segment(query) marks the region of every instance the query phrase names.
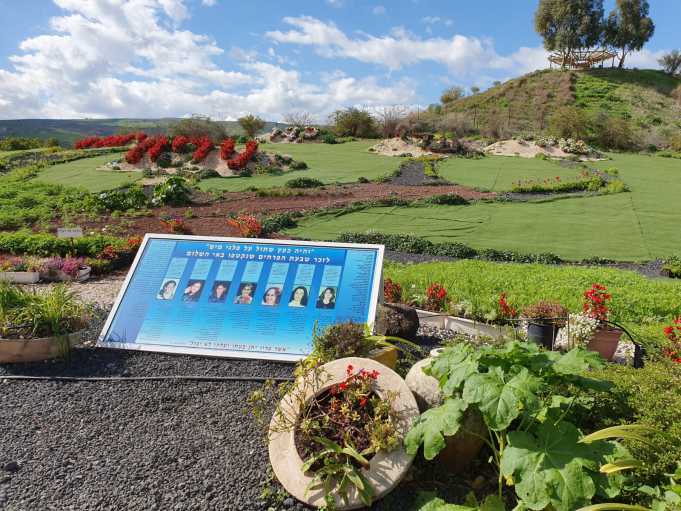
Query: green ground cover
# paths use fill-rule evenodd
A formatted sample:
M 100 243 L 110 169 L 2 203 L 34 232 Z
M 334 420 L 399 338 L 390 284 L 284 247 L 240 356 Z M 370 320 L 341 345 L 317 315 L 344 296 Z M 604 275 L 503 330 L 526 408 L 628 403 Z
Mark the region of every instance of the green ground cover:
M 141 172 L 123 172 L 96 170 L 103 164 L 122 157 L 122 153 L 113 153 L 50 166 L 40 171 L 39 175 L 34 180 L 35 182 L 80 187 L 92 192 L 98 192 L 111 189 L 137 181 L 143 177 Z
M 506 292 L 510 303 L 519 309 L 543 299 L 559 301 L 574 313 L 581 312 L 583 292 L 594 283 L 604 284 L 613 295 L 611 311 L 613 320 L 623 323 L 639 340 L 652 347 L 663 341 L 663 327 L 681 312 L 681 281 L 664 279 L 652 280 L 634 272 L 607 268 L 559 266 L 530 264 L 494 263 L 470 260 L 406 265 L 387 262 L 384 268 L 385 276 L 400 284 L 405 292 L 423 295 L 430 284 L 436 282 L 442 284 L 448 292 L 449 299 L 454 303 L 466 303 L 471 315 L 480 319 L 496 309 L 500 294 Z
M 558 162 L 545 160 L 498 156 L 489 156 L 481 159 L 449 158 L 438 165 L 438 171 L 442 177 L 450 181 L 462 185 L 492 191 L 510 191 L 514 182 L 532 179 L 540 181 L 547 179 L 554 179 L 559 175 L 563 180 L 577 176 L 580 170 L 577 166 L 572 168 L 559 166 Z
M 520 252 L 552 252 L 566 259 L 579 259 L 597 256 L 626 261 L 662 257 L 679 252 L 678 229 L 681 218 L 679 207 L 681 196 L 681 163 L 672 159 L 627 154 L 613 156 L 613 160 L 596 163 L 599 168 L 616 167 L 632 192 L 606 196 L 574 198 L 537 203 L 478 203 L 468 206 L 425 206 L 372 208 L 344 215 L 313 216 L 299 222 L 299 226 L 289 231 L 291 235 L 313 239 L 335 239 L 342 231 L 362 232 L 371 229 L 386 233 L 415 233 L 432 241 L 458 241 L 479 249 L 490 248 L 513 250 Z M 478 160 L 452 160 L 443 174 L 450 180 L 473 186 L 498 182 L 499 169 L 509 165 L 516 174 L 528 160 L 505 158 L 498 164 L 495 157 Z M 537 162 L 547 166 L 556 165 L 549 162 Z M 477 176 L 473 170 L 477 166 L 480 172 Z
M 375 179 L 397 169 L 402 158 L 381 156 L 370 153 L 366 150 L 377 142 L 373 141 L 357 141 L 334 145 L 328 144 L 265 144 L 260 147 L 264 151 L 290 155 L 296 160 L 303 161 L 308 164 L 309 170 L 296 171 L 279 175 L 259 175 L 251 177 L 215 178 L 203 180 L 200 184 L 201 189 L 219 191 L 242 191 L 250 187 L 266 188 L 283 186 L 290 178 L 305 177 L 318 179 L 327 184 L 336 182 L 343 183 L 355 182 L 359 178 Z

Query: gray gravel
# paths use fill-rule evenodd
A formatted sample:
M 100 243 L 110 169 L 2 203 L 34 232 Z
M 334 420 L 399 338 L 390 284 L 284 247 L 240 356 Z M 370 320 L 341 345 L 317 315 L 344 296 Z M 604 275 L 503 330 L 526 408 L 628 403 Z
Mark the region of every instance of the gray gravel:
M 279 501 L 289 506 L 271 507 L 259 497 L 268 478 L 268 455 L 262 432 L 253 419 L 244 412 L 248 395 L 260 387 L 260 383 L 242 381 L 210 382 L 178 381 L 94 382 L 11 381 L 2 379 L 3 375 L 15 374 L 53 376 L 142 376 L 175 375 L 290 377 L 293 365 L 261 361 L 232 360 L 101 349 L 86 346 L 74 349 L 70 363 L 57 361 L 35 364 L 0 366 L 0 426 L 3 432 L 0 447 L 0 510 L 232 510 L 265 511 L 269 509 L 303 509 L 302 505 L 284 495 Z M 413 481 L 403 483 L 393 494 L 372 508 L 383 510 L 408 509 L 415 496 Z M 445 333 L 424 327 L 421 339 L 426 350 L 438 344 Z

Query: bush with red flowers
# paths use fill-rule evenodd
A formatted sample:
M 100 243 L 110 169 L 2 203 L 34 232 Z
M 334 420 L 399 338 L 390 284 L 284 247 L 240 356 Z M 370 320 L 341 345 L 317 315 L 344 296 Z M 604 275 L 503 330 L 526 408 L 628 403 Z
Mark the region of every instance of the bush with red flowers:
M 160 218 L 160 222 L 163 227 L 167 232 L 177 234 L 188 234 L 192 231 L 190 229 L 182 218 L 175 216 L 164 216 Z
M 585 300 L 583 306 L 583 312 L 588 316 L 601 322 L 605 322 L 608 320 L 609 310 L 608 303 L 612 296 L 611 294 L 607 293 L 607 288 L 600 284 L 594 283 L 590 289 L 584 292 L 584 296 Z
M 191 141 L 197 148 L 194 152 L 192 156 L 192 160 L 194 163 L 198 163 L 204 160 L 213 149 L 215 144 L 209 137 L 205 136 Z
M 154 144 L 149 148 L 148 153 L 151 161 L 156 162 L 161 153 L 165 152 L 168 148 L 168 138 L 164 136 L 154 137 Z
M 426 299 L 423 305 L 424 309 L 435 312 L 440 312 L 445 310 L 447 298 L 447 291 L 440 283 L 433 283 L 426 289 Z
M 139 137 L 145 134 L 139 133 L 127 133 L 129 134 L 114 135 L 103 137 L 93 136 L 78 140 L 74 144 L 75 149 L 97 148 L 114 147 L 120 147 L 128 145 L 135 140 L 140 141 Z
M 663 349 L 663 353 L 674 362 L 681 364 L 681 316 L 675 319 L 672 324 L 664 328 L 664 334 L 667 340 L 671 341 L 671 346 Z
M 173 138 L 172 143 L 172 152 L 177 153 L 182 153 L 186 151 L 188 146 L 190 142 L 189 138 L 183 135 L 180 135 Z
M 251 160 L 257 151 L 258 147 L 258 143 L 252 140 L 247 142 L 244 151 L 241 152 L 228 161 L 228 167 L 233 170 L 242 170 Z
M 137 164 L 143 158 L 146 153 L 156 142 L 154 138 L 147 137 L 140 142 L 129 150 L 125 155 L 125 160 L 130 164 Z
M 394 282 L 389 278 L 387 278 L 384 283 L 384 298 L 386 302 L 391 303 L 402 303 L 403 292 L 402 288 L 398 283 Z
M 237 231 L 241 237 L 252 238 L 259 237 L 262 233 L 262 224 L 253 216 L 244 214 L 227 220 L 227 224 L 231 227 L 237 230 Z
M 220 156 L 222 160 L 228 161 L 234 153 L 235 149 L 235 141 L 231 138 L 226 138 L 222 143 L 220 147 Z

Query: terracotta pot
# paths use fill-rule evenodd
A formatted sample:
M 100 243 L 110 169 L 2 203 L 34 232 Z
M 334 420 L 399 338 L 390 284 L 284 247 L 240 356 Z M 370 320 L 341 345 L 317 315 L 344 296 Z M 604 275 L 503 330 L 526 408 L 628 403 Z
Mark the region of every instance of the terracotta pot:
M 587 345 L 587 349 L 598 352 L 605 360 L 612 360 L 617 349 L 622 332 L 622 330 L 598 327 L 591 340 Z
M 307 381 L 300 379 L 295 384 L 299 393 L 296 398 L 292 392 L 283 398 L 279 406 L 279 413 L 274 415 L 270 424 L 268 451 L 271 465 L 278 480 L 290 494 L 299 500 L 311 506 L 320 507 L 325 506 L 325 492 L 320 488 L 306 491 L 313 478 L 313 474 L 302 471 L 303 462 L 296 448 L 294 428 L 281 427 L 280 417 L 286 417 L 286 424 L 295 424 L 300 416 L 303 405 L 333 386 L 345 380 L 347 366 L 351 365 L 356 369 L 377 370 L 379 375 L 375 383 L 375 391 L 380 396 L 386 395 L 388 391 L 397 392 L 393 406 L 399 418 L 398 429 L 401 436 L 406 435 L 419 414 L 415 398 L 403 379 L 396 373 L 378 362 L 366 358 L 348 357 L 322 365 L 319 376 Z M 379 499 L 394 489 L 406 474 L 413 461 L 413 456 L 408 455 L 404 447 L 400 446 L 389 452 L 380 451 L 371 458 L 369 467 L 362 470 L 364 476 L 374 490 L 374 500 Z M 349 500 L 347 504 L 336 494 L 336 507 L 339 511 L 364 508 L 355 487 L 351 487 L 348 491 Z
M 23 363 L 41 361 L 56 358 L 63 355 L 72 347 L 79 343 L 82 337 L 83 331 L 79 331 L 71 334 L 67 334 L 61 338 L 53 337 L 26 340 L 16 339 L 4 339 L 0 340 L 0 364 L 19 363 Z

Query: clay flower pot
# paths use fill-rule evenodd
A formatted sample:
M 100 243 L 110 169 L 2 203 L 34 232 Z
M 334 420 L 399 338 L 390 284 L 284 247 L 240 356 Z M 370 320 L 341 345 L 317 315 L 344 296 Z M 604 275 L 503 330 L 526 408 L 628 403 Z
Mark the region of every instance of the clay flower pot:
M 462 427 L 455 435 L 445 438 L 446 446 L 435 459 L 438 464 L 452 473 L 461 473 L 478 455 L 484 443 L 482 438 L 486 437 L 488 433 L 482 417 L 478 411 L 469 407 L 464 416 Z M 422 369 L 432 363 L 432 358 L 426 358 L 413 365 L 405 379 L 408 386 L 413 392 L 422 413 L 429 409 L 441 405 L 444 399 L 437 380 L 433 377 L 424 373 Z M 437 356 L 442 349 L 431 350 L 431 357 Z
M 591 340 L 587 345 L 587 349 L 598 352 L 605 360 L 612 360 L 617 349 L 622 332 L 620 329 L 603 327 L 599 327 L 595 332 Z
M 84 331 L 80 331 L 61 336 L 33 339 L 0 339 L 0 364 L 23 363 L 42 361 L 59 357 L 64 355 L 74 346 L 79 343 L 82 338 Z
M 365 358 L 349 357 L 330 362 L 321 366 L 320 377 L 305 381 L 298 379 L 296 383 L 299 393 L 293 391 L 285 396 L 279 405 L 281 414 L 286 418 L 286 423 L 296 424 L 304 408 L 312 399 L 345 380 L 348 365 L 369 371 L 377 370 L 379 374 L 374 384 L 375 392 L 380 396 L 386 396 L 388 391 L 397 392 L 393 405 L 400 419 L 397 428 L 400 435 L 404 437 L 419 414 L 415 399 L 403 379 L 396 373 L 378 362 Z M 299 500 L 311 506 L 320 507 L 325 506 L 325 494 L 322 488 L 307 489 L 315 474 L 302 471 L 303 462 L 295 445 L 295 428 L 281 428 L 276 413 L 270 424 L 269 439 L 269 457 L 274 473 L 279 481 L 289 493 Z M 370 459 L 369 467 L 363 470 L 363 475 L 374 490 L 374 500 L 379 499 L 394 489 L 406 474 L 413 460 L 413 456 L 408 455 L 401 445 L 390 452 L 380 451 Z M 348 489 L 349 502 L 345 504 L 340 497 L 336 495 L 336 506 L 339 511 L 355 509 L 364 507 L 355 487 Z

